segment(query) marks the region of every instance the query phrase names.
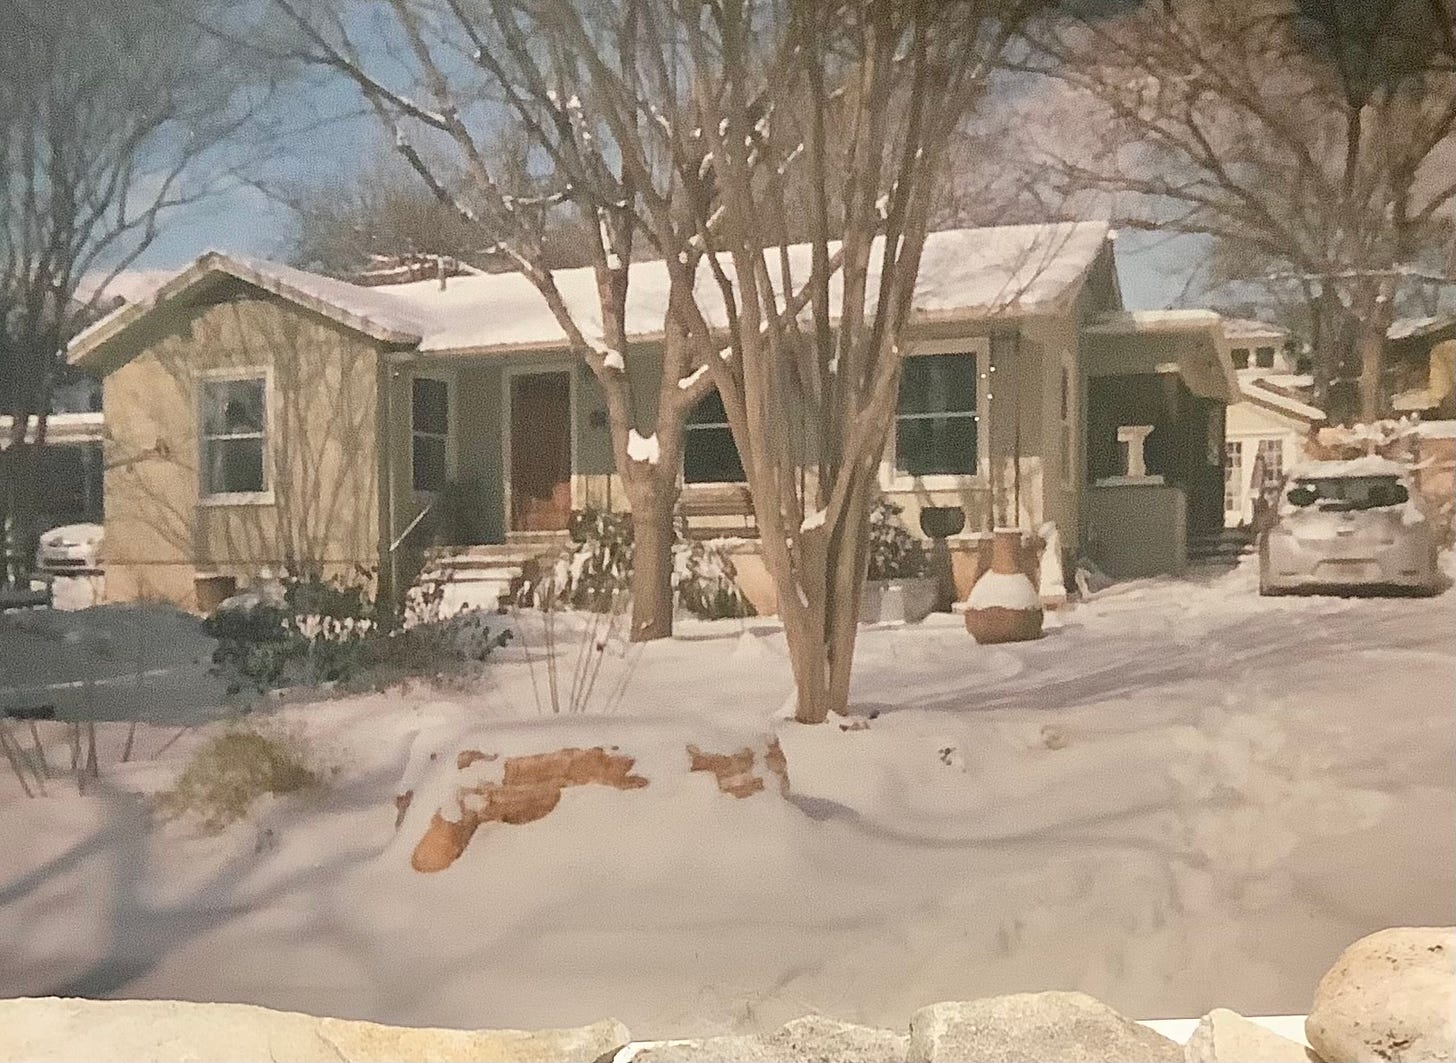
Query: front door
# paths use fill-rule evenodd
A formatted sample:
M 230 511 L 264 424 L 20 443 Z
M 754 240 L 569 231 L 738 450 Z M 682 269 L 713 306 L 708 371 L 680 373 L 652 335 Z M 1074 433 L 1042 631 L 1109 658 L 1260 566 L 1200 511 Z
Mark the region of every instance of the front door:
M 571 508 L 571 421 L 570 374 L 564 371 L 512 376 L 510 383 L 510 451 L 511 531 L 551 531 L 567 529 Z

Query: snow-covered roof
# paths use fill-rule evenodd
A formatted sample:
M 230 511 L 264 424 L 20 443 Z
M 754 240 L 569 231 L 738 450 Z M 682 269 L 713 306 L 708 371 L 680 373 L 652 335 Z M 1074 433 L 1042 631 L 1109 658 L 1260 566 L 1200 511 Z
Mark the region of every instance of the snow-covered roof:
M 1166 309 L 1150 310 L 1119 311 L 1102 314 L 1086 331 L 1104 335 L 1129 335 L 1187 331 L 1194 332 L 1210 330 L 1218 327 L 1222 319 L 1215 311 L 1204 309 Z
M 1432 439 L 1449 439 L 1456 438 L 1456 420 L 1433 420 L 1417 422 L 1414 427 L 1414 433 L 1421 438 Z
M 1092 335 L 1111 337 L 1186 337 L 1195 342 L 1178 345 L 1178 371 L 1194 393 L 1230 404 L 1238 399 L 1238 384 L 1231 363 L 1225 354 L 1221 315 L 1209 309 L 1162 309 L 1106 312 L 1100 315 L 1084 330 Z
M 1254 319 L 1238 318 L 1223 318 L 1223 329 L 1226 339 L 1232 342 L 1250 342 L 1262 339 L 1281 341 L 1288 337 L 1289 331 L 1283 327 Z
M 226 273 L 312 309 L 376 339 L 429 352 L 510 351 L 561 347 L 566 337 L 534 284 L 519 272 L 452 277 L 442 289 L 437 280 L 367 287 L 328 278 L 279 264 L 210 252 L 134 303 L 125 306 L 80 334 L 69 347 L 70 360 L 83 361 L 143 315 L 214 272 Z M 914 315 L 921 321 L 973 319 L 998 313 L 1021 314 L 1050 311 L 1073 297 L 1107 241 L 1109 229 L 1103 221 L 948 230 L 928 235 L 913 300 Z M 647 261 L 632 265 L 626 312 L 628 337 L 641 342 L 662 337 L 670 280 L 665 262 Z M 600 342 L 603 334 L 595 277 L 591 268 L 556 270 L 554 279 L 568 308 L 590 342 Z M 726 328 L 727 316 L 709 265 L 701 264 L 695 288 L 710 325 Z M 788 249 L 795 281 L 807 276 L 812 255 L 807 244 Z M 878 292 L 878 273 L 872 269 L 866 299 L 871 305 Z M 837 315 L 840 289 L 836 282 L 830 294 Z M 880 263 L 878 240 L 870 261 Z M 724 258 L 725 271 L 732 277 L 732 265 Z M 777 263 L 770 271 L 777 281 Z
M 1387 329 L 1387 338 L 1391 340 L 1402 340 L 1438 330 L 1456 323 L 1456 319 L 1449 315 L 1397 318 Z
M 1239 370 L 1238 374 L 1240 391 L 1242 398 L 1312 423 L 1325 421 L 1325 413 L 1313 404 L 1303 401 L 1294 391 L 1313 384 L 1312 377 L 1284 374 L 1267 374 L 1259 370 Z

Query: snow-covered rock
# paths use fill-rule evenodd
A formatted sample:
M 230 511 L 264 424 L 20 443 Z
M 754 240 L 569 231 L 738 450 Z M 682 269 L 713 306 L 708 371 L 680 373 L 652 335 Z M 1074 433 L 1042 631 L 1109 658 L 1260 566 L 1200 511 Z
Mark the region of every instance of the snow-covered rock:
M 1203 1017 L 1185 1045 L 1186 1063 L 1245 1063 L 1255 1060 L 1265 1063 L 1308 1063 L 1315 1058 L 1302 1044 L 1284 1037 L 1228 1009 L 1216 1009 Z
M 911 1017 L 908 1059 L 914 1063 L 999 1063 L 1003 1061 L 1036 1060 L 1051 1063 L 1095 1063 L 1109 1060 L 1124 1063 L 1183 1063 L 1183 1048 L 1177 1043 L 1124 1016 L 1094 998 L 1081 993 L 1047 992 L 1008 995 L 967 1002 L 947 1002 L 920 1009 Z
M 241 1004 L 138 1000 L 107 1001 L 58 998 L 0 1000 L 0 1061 L 94 1060 L 206 1063 L 246 1059 L 284 1059 L 307 1063 L 333 1061 L 539 1061 L 595 1059 L 626 1043 L 631 1038 L 624 1025 L 611 1019 L 576 1029 L 530 1031 L 411 1028 L 312 1016 Z
M 901 1063 L 906 1057 L 907 1037 L 894 1031 L 854 1025 L 819 1016 L 806 1016 L 790 1022 L 777 1031 L 763 1036 L 725 1036 L 694 1040 L 688 1039 L 643 1044 L 618 1056 L 619 1063 L 725 1063 L 731 1061 L 747 1063 L 791 1063 L 832 1060 L 842 1063 Z
M 1323 1059 L 1361 1062 L 1444 1060 L 1456 1058 L 1456 931 L 1451 928 L 1392 928 L 1369 935 L 1348 947 L 1319 982 L 1306 1024 L 1308 1042 Z

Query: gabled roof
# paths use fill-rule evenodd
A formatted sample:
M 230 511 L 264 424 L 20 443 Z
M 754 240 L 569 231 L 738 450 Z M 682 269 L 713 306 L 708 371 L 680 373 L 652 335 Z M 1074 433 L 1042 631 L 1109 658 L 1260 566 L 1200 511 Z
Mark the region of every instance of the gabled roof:
M 279 264 L 209 252 L 144 298 L 120 309 L 77 336 L 68 349 L 71 362 L 86 363 L 146 315 L 217 274 L 228 274 L 382 342 L 432 352 L 503 352 L 561 348 L 566 338 L 536 287 L 519 272 L 451 277 L 443 289 L 436 280 L 368 287 L 328 278 Z M 1067 306 L 1108 244 L 1109 228 L 1103 221 L 949 230 L 928 235 L 912 305 L 917 321 L 972 320 L 996 314 L 1017 315 L 1050 312 Z M 668 271 L 662 261 L 644 261 L 631 266 L 626 318 L 629 337 L 637 342 L 661 339 L 667 309 Z M 603 332 L 594 273 L 590 268 L 556 270 L 553 279 L 588 340 L 600 343 Z M 695 287 L 710 325 L 726 328 L 727 314 L 708 265 L 701 265 Z M 789 248 L 792 274 L 800 279 L 809 273 L 810 250 L 807 244 Z M 872 303 L 878 292 L 878 274 L 872 269 L 866 299 Z M 837 284 L 830 292 L 836 315 L 840 290 Z M 880 262 L 878 241 L 871 262 Z M 779 280 L 777 261 L 769 272 Z
M 1112 337 L 1160 337 L 1187 336 L 1196 342 L 1180 346 L 1178 369 L 1185 382 L 1195 394 L 1227 403 L 1238 401 L 1239 385 L 1227 353 L 1221 315 L 1209 309 L 1163 309 L 1107 312 L 1098 316 L 1085 330 L 1091 335 Z
M 414 346 L 421 339 L 421 325 L 408 317 L 406 308 L 390 297 L 370 298 L 377 289 L 362 287 L 264 260 L 253 260 L 213 251 L 207 253 L 132 302 L 127 303 L 77 334 L 68 346 L 68 360 L 75 364 L 86 364 L 93 355 L 160 306 L 182 296 L 219 275 L 230 276 L 320 314 L 340 324 L 382 342 Z
M 1395 341 L 1421 337 L 1432 336 L 1452 327 L 1456 322 L 1456 317 L 1449 315 L 1438 315 L 1436 316 L 1399 318 L 1392 322 L 1387 331 L 1387 339 Z
M 1306 379 L 1312 384 L 1312 379 L 1283 374 L 1268 374 L 1258 369 L 1250 370 L 1238 371 L 1241 396 L 1246 400 L 1307 424 L 1322 424 L 1326 418 L 1325 412 L 1299 396 Z

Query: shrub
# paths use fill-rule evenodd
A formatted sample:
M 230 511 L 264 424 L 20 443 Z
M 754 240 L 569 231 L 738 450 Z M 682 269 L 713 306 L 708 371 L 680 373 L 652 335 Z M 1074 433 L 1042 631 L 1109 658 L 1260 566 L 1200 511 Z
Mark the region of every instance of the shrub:
M 907 529 L 901 519 L 902 507 L 882 497 L 877 501 L 870 514 L 868 580 L 886 580 L 916 578 L 926 575 L 929 570 L 929 559 L 922 542 Z
M 439 585 L 424 588 L 424 612 L 431 620 L 408 625 L 371 596 L 365 584 L 289 577 L 275 594 L 251 594 L 216 611 L 204 624 L 206 632 L 219 641 L 213 655 L 214 672 L 226 678 L 230 694 L 252 689 L 261 692 L 285 686 L 330 683 L 353 685 L 363 682 L 378 686 L 410 676 L 434 677 L 471 670 L 511 637 L 508 629 L 493 633 L 478 612 L 446 619 L 436 619 Z
M 559 564 L 553 581 L 556 600 L 576 608 L 599 612 L 612 611 L 615 603 L 631 589 L 633 537 L 630 514 L 592 508 L 574 512 L 569 526 L 574 545 L 570 554 Z M 735 583 L 736 571 L 730 557 L 719 543 L 690 539 L 685 519 L 675 523 L 672 582 L 677 604 L 693 615 L 705 619 L 751 616 L 754 611 Z
M 736 569 L 723 544 L 712 541 L 700 541 L 687 538 L 685 527 L 680 530 L 674 553 L 673 587 L 678 603 L 691 614 L 703 619 L 739 618 L 755 615 L 753 608 L 736 583 Z
M 194 815 L 207 831 L 219 831 L 247 814 L 256 799 L 265 794 L 284 795 L 316 785 L 317 779 L 296 739 L 264 734 L 257 729 L 233 728 L 213 738 L 197 752 L 177 780 L 173 788 L 159 797 L 160 810 L 171 816 Z

